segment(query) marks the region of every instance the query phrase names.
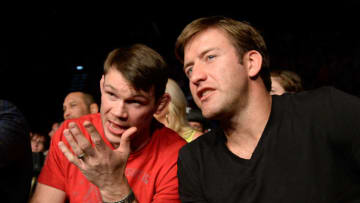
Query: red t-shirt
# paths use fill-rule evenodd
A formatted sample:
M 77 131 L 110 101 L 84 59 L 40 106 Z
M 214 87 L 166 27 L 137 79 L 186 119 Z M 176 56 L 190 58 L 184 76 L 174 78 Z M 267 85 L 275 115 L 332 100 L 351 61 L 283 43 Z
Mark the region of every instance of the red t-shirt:
M 153 202 L 160 203 L 166 203 L 179 202 L 177 171 L 177 166 L 178 150 L 187 143 L 173 131 L 161 125 L 154 130 L 154 131 L 150 142 L 143 148 L 139 151 L 130 154 L 126 167 L 125 174 L 132 189 L 137 199 L 141 203 Z M 98 188 L 87 180 L 76 166 L 68 161 L 57 145 L 60 140 L 67 144 L 66 138 L 63 135 L 63 130 L 68 127 L 69 121 L 65 121 L 63 125 L 59 128 L 53 137 L 48 155 L 38 180 L 41 183 L 61 190 L 66 193 L 66 197 L 70 202 L 87 203 L 102 203 L 102 199 Z M 76 122 L 86 137 L 90 140 L 90 137 L 82 124 L 86 120 L 92 122 L 107 145 L 113 149 L 112 145 L 105 139 L 100 114 L 92 114 L 77 119 L 71 120 Z

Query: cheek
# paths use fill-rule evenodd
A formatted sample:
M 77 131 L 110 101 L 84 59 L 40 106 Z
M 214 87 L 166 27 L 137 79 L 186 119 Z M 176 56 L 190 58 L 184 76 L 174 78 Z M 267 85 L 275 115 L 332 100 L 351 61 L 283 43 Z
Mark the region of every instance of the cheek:
M 190 84 L 190 89 L 192 96 L 194 100 L 198 107 L 199 106 L 200 108 L 200 104 L 199 99 L 196 94 L 196 87 L 195 86 Z
M 111 107 L 110 102 L 104 99 L 102 99 L 100 108 L 100 112 L 103 113 L 107 112 Z
M 153 112 L 151 111 L 140 111 L 132 110 L 132 112 L 129 116 L 129 121 L 135 126 L 142 126 L 147 123 L 148 123 L 147 121 L 151 120 L 153 117 Z
M 197 97 L 196 92 L 196 87 L 192 84 L 189 85 L 189 86 L 191 93 L 194 99 L 195 98 Z

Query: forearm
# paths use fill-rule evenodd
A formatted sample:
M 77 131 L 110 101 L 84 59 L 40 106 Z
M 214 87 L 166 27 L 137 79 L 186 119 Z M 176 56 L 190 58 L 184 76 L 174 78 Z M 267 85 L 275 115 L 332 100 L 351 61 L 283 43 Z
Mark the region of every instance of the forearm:
M 30 201 L 30 203 L 45 203 L 49 202 L 54 203 L 64 203 L 65 201 L 65 192 L 56 188 L 49 186 L 44 184 L 38 183 L 34 194 Z

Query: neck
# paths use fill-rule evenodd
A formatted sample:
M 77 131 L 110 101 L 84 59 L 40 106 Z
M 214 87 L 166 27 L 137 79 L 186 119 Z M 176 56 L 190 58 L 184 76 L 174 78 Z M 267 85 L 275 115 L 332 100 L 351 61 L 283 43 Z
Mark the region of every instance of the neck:
M 136 152 L 140 150 L 144 147 L 145 147 L 148 142 L 150 141 L 152 134 L 152 130 L 153 130 L 150 125 L 149 127 L 140 131 L 131 139 L 131 153 L 132 153 Z
M 265 127 L 270 115 L 272 99 L 268 92 L 263 88 L 258 88 L 257 91 L 250 91 L 248 96 L 249 100 L 247 104 L 228 119 L 226 119 L 226 122 L 220 123 L 223 129 L 227 138 L 227 145 L 230 150 L 235 154 L 241 157 L 246 158 L 250 158 L 258 142 L 261 137 Z

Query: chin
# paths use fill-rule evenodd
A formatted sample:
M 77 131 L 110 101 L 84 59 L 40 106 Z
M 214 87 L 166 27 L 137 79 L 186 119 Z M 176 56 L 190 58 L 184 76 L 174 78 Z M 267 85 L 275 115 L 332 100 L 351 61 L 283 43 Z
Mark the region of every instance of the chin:
M 111 143 L 119 143 L 121 138 L 121 135 L 117 135 L 110 133 L 112 132 L 105 131 L 105 136 L 107 140 Z
M 213 119 L 214 117 L 214 113 L 208 110 L 202 110 L 202 112 L 203 116 L 207 119 Z

